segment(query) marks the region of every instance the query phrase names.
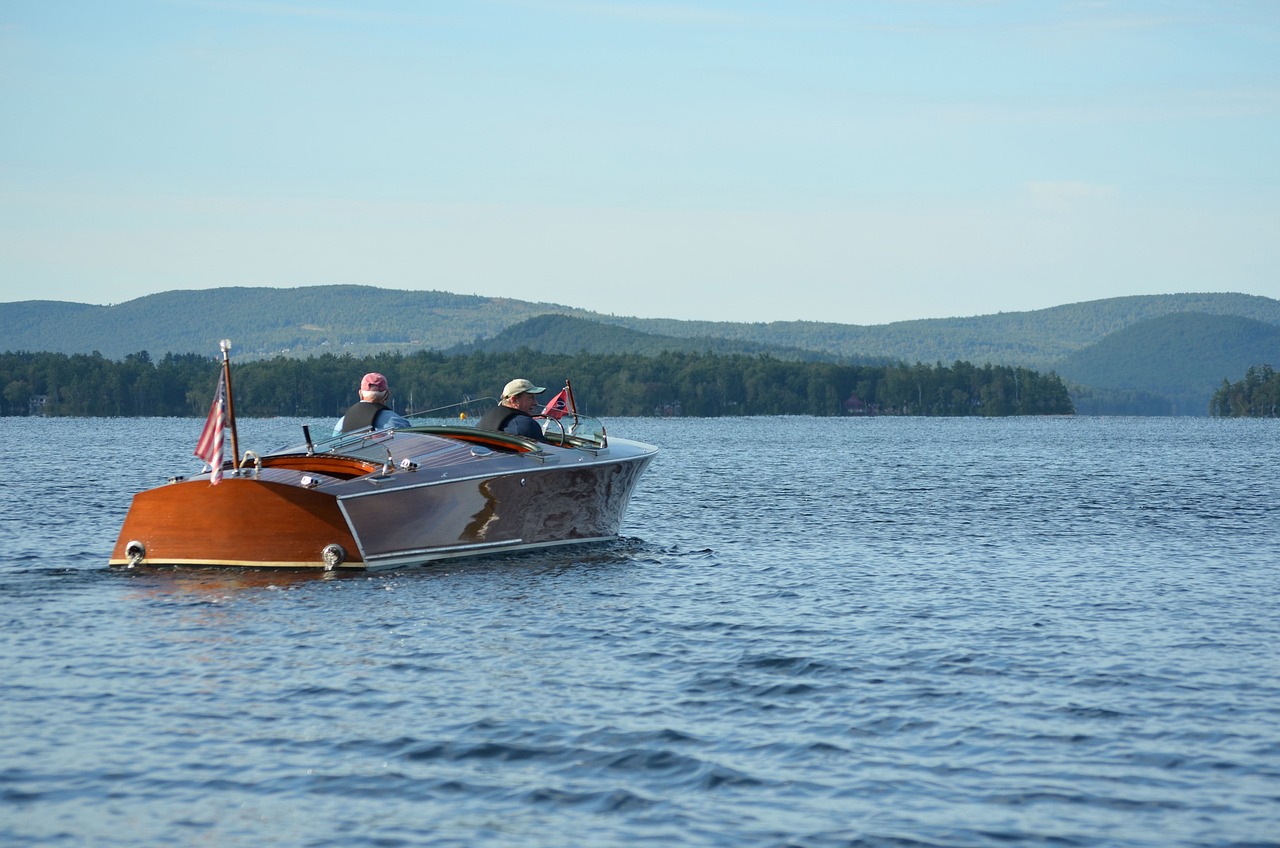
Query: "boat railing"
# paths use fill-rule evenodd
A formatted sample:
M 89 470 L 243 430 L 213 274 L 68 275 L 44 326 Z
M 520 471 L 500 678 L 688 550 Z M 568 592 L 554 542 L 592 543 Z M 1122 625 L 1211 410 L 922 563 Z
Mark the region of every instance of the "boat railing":
M 452 425 L 471 426 L 482 417 L 487 410 L 498 405 L 498 399 L 491 397 L 469 398 L 457 403 L 405 413 L 405 417 L 414 425 Z
M 409 414 L 410 427 L 405 432 L 441 436 L 505 452 L 539 453 L 543 448 L 538 441 L 509 433 L 476 429 L 475 425 L 485 410 L 497 404 L 493 398 L 482 398 Z M 305 448 L 296 448 L 298 453 L 333 455 L 356 458 L 367 462 L 380 461 L 389 452 L 384 444 L 396 430 L 374 430 L 367 428 L 311 440 L 310 429 L 304 428 L 308 440 Z M 538 415 L 534 416 L 543 430 L 546 443 L 560 447 L 596 451 L 607 448 L 608 440 L 604 425 L 598 418 L 571 413 L 559 417 Z
M 593 450 L 603 449 L 608 446 L 607 434 L 604 425 L 598 418 L 570 413 L 559 417 L 549 416 L 534 416 L 541 426 L 548 441 L 563 447 L 572 447 Z
M 325 437 L 308 444 L 307 453 L 316 454 L 335 455 L 379 462 L 389 453 L 383 443 L 390 439 L 395 431 L 389 430 L 373 430 L 369 428 L 362 429 Z

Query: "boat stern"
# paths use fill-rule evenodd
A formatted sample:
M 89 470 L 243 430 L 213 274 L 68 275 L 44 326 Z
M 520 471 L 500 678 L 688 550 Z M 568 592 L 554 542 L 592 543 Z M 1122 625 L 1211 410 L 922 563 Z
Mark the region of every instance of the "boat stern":
M 177 482 L 135 494 L 108 563 L 112 566 L 164 565 L 208 565 L 255 568 L 329 569 L 363 569 L 362 555 L 333 495 L 288 483 L 229 476 L 214 486 L 205 478 Z

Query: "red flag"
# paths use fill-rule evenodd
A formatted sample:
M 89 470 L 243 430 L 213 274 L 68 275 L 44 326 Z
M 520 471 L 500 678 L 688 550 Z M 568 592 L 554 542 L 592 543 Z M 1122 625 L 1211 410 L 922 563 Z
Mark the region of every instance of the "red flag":
M 222 478 L 223 453 L 224 449 L 224 430 L 226 426 L 226 405 L 225 370 L 221 375 L 207 419 L 193 454 L 211 466 L 210 484 L 217 485 Z
M 542 414 L 548 418 L 558 419 L 570 411 L 570 404 L 567 386 L 551 399 L 551 400 L 545 407 Z

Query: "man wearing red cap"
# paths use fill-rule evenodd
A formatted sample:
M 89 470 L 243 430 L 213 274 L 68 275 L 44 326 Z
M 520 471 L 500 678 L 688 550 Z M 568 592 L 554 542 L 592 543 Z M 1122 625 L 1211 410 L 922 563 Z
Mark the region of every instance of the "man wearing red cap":
M 359 395 L 361 400 L 349 408 L 334 426 L 334 435 L 369 428 L 375 430 L 405 428 L 411 426 L 409 421 L 385 405 L 390 396 L 388 384 L 384 375 L 372 371 L 362 378 Z

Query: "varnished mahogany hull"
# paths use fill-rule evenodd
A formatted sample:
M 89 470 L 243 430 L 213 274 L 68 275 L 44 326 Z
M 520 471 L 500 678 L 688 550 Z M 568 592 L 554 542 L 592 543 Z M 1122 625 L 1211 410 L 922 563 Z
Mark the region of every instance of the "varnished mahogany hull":
M 146 564 L 302 568 L 326 567 L 322 552 L 328 544 L 340 544 L 349 555 L 343 566 L 361 568 L 357 545 L 334 496 L 293 485 L 229 476 L 213 487 L 206 477 L 156 488 L 136 494 L 111 555 L 110 565 L 130 565 L 127 547 L 131 541 L 143 545 Z

